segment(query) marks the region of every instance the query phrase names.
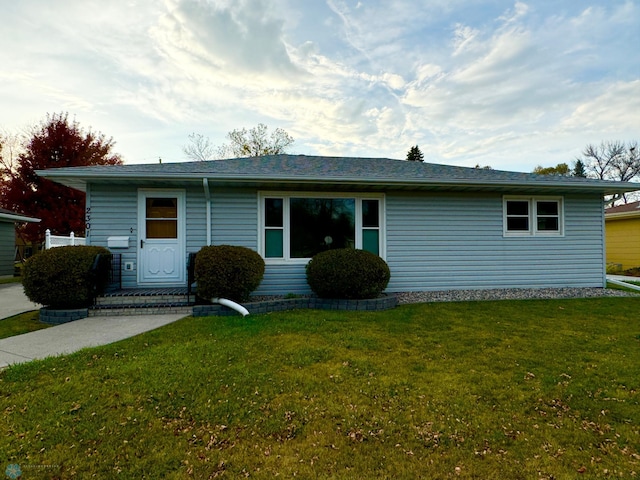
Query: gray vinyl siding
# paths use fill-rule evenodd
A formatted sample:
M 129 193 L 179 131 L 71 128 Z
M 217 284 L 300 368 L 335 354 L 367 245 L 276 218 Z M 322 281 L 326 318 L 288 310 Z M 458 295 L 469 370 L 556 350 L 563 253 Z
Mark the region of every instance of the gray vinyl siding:
M 14 271 L 15 239 L 15 224 L 12 222 L 8 222 L 0 221 L 0 276 L 13 275 Z
M 603 229 L 602 224 L 602 200 L 598 197 L 564 197 L 564 237 L 503 237 L 502 195 L 473 196 L 424 194 L 420 195 L 388 195 L 387 200 L 387 258 L 392 274 L 388 288 L 389 292 L 429 290 L 555 287 L 601 287 L 604 283 Z
M 257 250 L 258 238 L 258 203 L 256 190 L 211 190 L 212 211 L 212 244 L 217 245 L 227 244 L 241 246 Z
M 564 235 L 560 237 L 504 237 L 503 232 L 503 195 L 413 194 L 389 193 L 386 197 L 386 259 L 392 273 L 387 292 L 470 289 L 559 287 L 604 287 L 604 256 L 602 210 L 602 202 L 599 196 L 564 197 Z M 270 265 L 259 290 L 259 294 L 309 293 L 303 265 Z
M 187 253 L 197 253 L 201 248 L 207 244 L 206 229 L 206 202 L 202 188 L 191 188 L 186 190 L 186 246 Z
M 604 287 L 604 241 L 602 213 L 602 202 L 599 196 L 564 196 L 564 237 L 504 237 L 503 232 L 503 196 L 499 194 L 407 193 L 386 193 L 386 260 L 393 274 L 387 292 L 430 290 L 549 287 Z M 107 236 L 130 236 L 129 248 L 117 250 L 123 254 L 123 262 L 130 261 L 137 263 L 137 188 L 93 185 L 90 190 L 91 221 L 90 244 L 107 246 Z M 217 189 L 211 188 L 212 241 L 213 245 L 230 244 L 258 250 L 258 192 L 252 189 Z M 303 264 L 267 265 L 263 282 L 255 293 L 259 295 L 295 293 L 309 293 Z M 206 204 L 202 188 L 193 187 L 186 190 L 187 230 L 187 252 L 197 252 L 206 242 Z M 136 287 L 136 269 L 130 272 L 123 271 L 123 287 Z
M 107 247 L 107 238 L 113 236 L 129 236 L 129 248 L 112 249 L 113 253 L 121 254 L 122 270 L 122 284 L 124 288 L 133 288 L 137 286 L 137 254 L 138 232 L 137 209 L 137 189 L 133 187 L 126 187 L 114 185 L 92 185 L 87 196 L 87 201 L 90 208 L 90 228 L 88 232 L 88 244 Z M 133 262 L 134 270 L 130 271 L 124 271 L 124 262 Z
M 265 275 L 261 284 L 254 294 L 258 295 L 281 295 L 290 293 L 297 294 L 309 294 L 311 291 L 306 280 L 305 266 L 299 264 L 295 265 L 267 265 L 265 271 Z
M 107 246 L 107 237 L 112 236 L 130 236 L 129 249 L 114 249 L 113 253 L 121 253 L 123 269 L 125 262 L 134 262 L 134 271 L 122 271 L 123 288 L 135 288 L 137 284 L 137 258 L 138 228 L 137 211 L 138 191 L 136 187 L 92 185 L 89 191 L 88 200 L 91 210 L 91 227 L 89 233 L 89 242 L 93 245 Z M 256 190 L 211 189 L 212 244 L 217 245 L 226 244 L 243 246 L 258 251 L 258 203 Z M 304 266 L 269 266 L 266 271 L 264 280 L 256 293 L 261 295 L 295 292 L 310 292 L 304 273 Z M 206 202 L 203 189 L 193 188 L 186 191 L 187 229 L 187 253 L 196 252 L 206 244 Z

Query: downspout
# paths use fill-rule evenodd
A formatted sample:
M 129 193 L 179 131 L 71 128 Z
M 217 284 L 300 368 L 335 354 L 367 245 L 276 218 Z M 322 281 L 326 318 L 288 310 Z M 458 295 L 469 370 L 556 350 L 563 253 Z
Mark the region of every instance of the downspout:
M 602 199 L 603 201 L 601 207 L 601 226 L 602 238 L 603 272 L 603 281 L 602 288 L 606 290 L 607 284 L 607 261 L 606 238 L 606 222 L 605 213 L 607 202 L 603 195 Z
M 243 317 L 249 315 L 249 311 L 241 305 L 235 302 L 228 299 L 222 298 L 212 298 L 210 302 L 220 304 L 234 310 L 242 315 Z
M 212 243 L 211 226 L 212 228 L 211 221 L 211 210 L 210 191 L 208 182 L 208 178 L 203 178 L 203 185 L 206 203 L 206 245 L 211 245 Z
M 212 224 L 211 213 L 211 198 L 208 180 L 207 178 L 203 178 L 203 186 L 206 203 L 206 239 L 207 245 L 211 245 L 212 241 L 211 228 Z M 228 299 L 220 298 L 212 298 L 211 303 L 218 303 L 234 310 L 244 316 L 248 315 L 249 313 L 247 309 L 241 305 Z

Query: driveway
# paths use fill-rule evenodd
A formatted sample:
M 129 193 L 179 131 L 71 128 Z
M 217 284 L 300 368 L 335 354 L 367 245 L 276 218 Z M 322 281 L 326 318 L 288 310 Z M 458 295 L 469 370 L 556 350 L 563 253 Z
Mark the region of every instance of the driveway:
M 8 284 L 0 284 L 0 319 L 11 317 L 28 311 L 39 309 L 42 306 L 29 300 L 24 293 L 22 284 L 18 283 L 10 283 Z

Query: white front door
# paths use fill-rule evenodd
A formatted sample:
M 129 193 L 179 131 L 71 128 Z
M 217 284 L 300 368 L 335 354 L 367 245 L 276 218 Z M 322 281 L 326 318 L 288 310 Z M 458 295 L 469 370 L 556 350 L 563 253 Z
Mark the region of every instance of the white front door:
M 185 194 L 184 190 L 171 190 L 141 189 L 138 193 L 138 224 L 139 239 L 138 246 L 138 284 L 143 285 L 181 285 L 186 284 L 186 249 Z

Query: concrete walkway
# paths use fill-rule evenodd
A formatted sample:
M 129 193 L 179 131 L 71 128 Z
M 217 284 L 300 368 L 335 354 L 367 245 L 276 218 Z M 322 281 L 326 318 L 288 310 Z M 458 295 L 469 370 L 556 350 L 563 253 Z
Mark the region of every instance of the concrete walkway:
M 75 352 L 83 348 L 109 344 L 166 325 L 186 316 L 185 314 L 166 314 L 162 315 L 103 316 L 91 317 L 0 340 L 0 369 L 12 364 Z M 32 302 L 25 296 L 22 285 L 18 283 L 0 285 L 0 319 L 8 318 L 28 311 L 40 309 L 40 305 Z
M 140 315 L 107 317 L 103 316 L 87 318 L 16 336 L 0 339 L 0 369 L 12 364 L 27 362 L 31 360 L 72 353 L 83 348 L 104 345 L 134 336 L 163 326 L 185 317 L 185 314 L 168 314 L 164 315 Z
M 9 283 L 7 284 L 0 284 L 0 319 L 2 319 L 17 315 L 29 311 L 38 309 L 42 306 L 29 300 L 24 293 L 23 287 L 21 283 Z

